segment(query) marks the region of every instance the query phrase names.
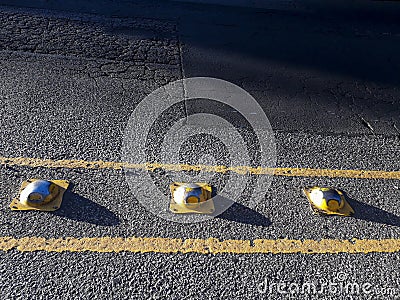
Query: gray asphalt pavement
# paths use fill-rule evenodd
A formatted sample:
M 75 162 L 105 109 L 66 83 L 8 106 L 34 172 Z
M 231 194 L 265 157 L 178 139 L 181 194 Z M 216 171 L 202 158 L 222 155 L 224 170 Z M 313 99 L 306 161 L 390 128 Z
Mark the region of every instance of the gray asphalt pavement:
M 55 160 L 66 159 L 120 161 L 124 130 L 130 116 L 140 101 L 157 88 L 181 78 L 195 76 L 211 76 L 231 81 L 251 93 L 265 111 L 275 135 L 278 167 L 292 167 L 338 169 L 399 170 L 400 141 L 399 78 L 400 26 L 394 10 L 374 13 L 368 10 L 333 13 L 319 11 L 251 9 L 169 2 L 119 2 L 94 4 L 86 0 L 70 6 L 53 1 L 35 4 L 2 1 L 0 36 L 0 157 L 30 157 Z M 254 208 L 247 207 L 251 194 L 251 185 L 243 194 L 240 201 L 218 217 L 204 223 L 180 224 L 164 220 L 148 212 L 131 193 L 122 170 L 54 169 L 2 165 L 0 175 L 0 236 L 57 238 L 64 237 L 151 237 L 241 239 L 367 239 L 400 238 L 399 180 L 336 178 L 274 177 L 262 200 Z M 0 253 L 0 296 L 6 299 L 400 299 L 399 253 L 347 254 L 223 254 L 217 255 L 144 253 L 23 253 L 13 250 Z M 66 194 L 62 208 L 54 213 L 11 212 L 8 207 L 22 180 L 34 177 L 68 179 L 73 185 Z M 147 149 L 148 158 L 158 157 L 161 140 L 172 121 L 200 112 L 214 113 L 240 125 L 241 119 L 236 113 L 210 101 L 200 99 L 175 105 L 156 121 Z M 356 212 L 355 218 L 322 217 L 312 214 L 307 201 L 301 193 L 301 187 L 318 184 L 338 187 L 346 191 Z M 289 284 L 314 283 L 318 290 L 327 281 L 371 284 L 367 292 L 331 291 L 287 294 Z M 216 164 L 230 163 L 226 150 L 200 140 L 180 150 L 181 163 L 190 162 L 201 153 L 213 155 L 212 162 Z M 151 190 L 150 194 L 165 191 L 164 173 L 156 173 L 159 190 Z M 230 136 L 229 130 L 222 125 L 215 131 Z M 224 175 L 217 175 L 219 184 L 223 187 Z M 275 284 L 286 283 L 283 293 Z

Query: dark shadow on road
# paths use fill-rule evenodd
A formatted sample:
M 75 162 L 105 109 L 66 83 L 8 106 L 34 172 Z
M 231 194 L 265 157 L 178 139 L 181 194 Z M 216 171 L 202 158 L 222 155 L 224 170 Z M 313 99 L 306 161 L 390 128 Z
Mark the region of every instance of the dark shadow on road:
M 270 115 L 273 128 L 292 131 L 313 131 L 340 132 L 344 130 L 351 132 L 369 132 L 374 125 L 373 120 L 383 120 L 377 126 L 378 132 L 386 134 L 388 128 L 397 134 L 392 127 L 400 125 L 399 92 L 400 42 L 400 6 L 386 1 L 357 1 L 351 4 L 342 1 L 338 6 L 321 1 L 312 1 L 308 9 L 285 9 L 240 7 L 180 1 L 133 0 L 129 1 L 35 1 L 17 0 L 12 1 L 0 0 L 3 5 L 44 8 L 60 11 L 95 14 L 97 21 L 70 21 L 71 33 L 87 29 L 89 23 L 110 40 L 118 40 L 120 45 L 111 52 L 93 44 L 90 38 L 85 45 L 75 48 L 66 40 L 65 45 L 72 46 L 65 53 L 89 58 L 131 62 L 135 60 L 153 63 L 158 60 L 157 47 L 142 58 L 147 51 L 141 47 L 155 40 L 162 44 L 166 42 L 178 45 L 181 63 L 185 70 L 185 77 L 205 76 L 224 79 L 236 84 L 254 95 L 264 110 Z M 185 108 L 186 114 L 205 112 L 219 115 L 228 112 L 231 118 L 238 114 L 215 105 L 198 103 L 186 100 Z M 13 32 L 13 26 L 5 26 L 5 33 L 24 41 L 29 32 L 23 35 Z M 45 53 L 58 53 L 61 41 L 57 41 L 53 46 L 47 44 Z M 23 51 L 37 53 L 38 48 L 25 46 Z M 0 45 L 0 49 L 9 49 L 10 45 L 5 39 Z M 45 26 L 39 29 L 44 34 L 52 34 Z M 128 46 L 134 49 L 131 55 L 125 55 Z M 167 20 L 172 29 L 166 29 L 162 22 Z M 41 14 L 32 10 L 29 14 Z M 102 15 L 113 19 L 102 19 Z
M 214 202 L 215 210 L 214 217 L 223 219 L 240 223 L 258 226 L 262 226 L 266 227 L 271 225 L 273 223 L 267 217 L 259 213 L 252 209 L 232 200 L 222 196 L 218 194 L 218 188 L 212 184 L 212 195 Z
M 354 218 L 363 220 L 371 222 L 384 224 L 394 226 L 400 227 L 400 217 L 394 214 L 381 209 L 371 205 L 358 201 L 347 196 L 347 200 L 354 210 L 355 211 Z
M 219 218 L 227 220 L 241 223 L 246 224 L 258 226 L 262 226 L 266 227 L 271 225 L 273 223 L 267 217 L 259 213 L 254 210 L 236 202 L 224 212 L 216 218 Z
M 244 77 L 253 76 L 257 78 L 262 70 L 268 70 L 272 62 L 279 62 L 287 67 L 295 66 L 302 70 L 318 70 L 322 72 L 337 74 L 352 78 L 391 84 L 400 84 L 397 72 L 400 61 L 398 54 L 400 47 L 398 41 L 400 22 L 398 5 L 373 1 L 349 5 L 344 3 L 332 6 L 325 2 L 308 4 L 309 9 L 304 10 L 240 7 L 225 5 L 206 4 L 202 0 L 197 3 L 183 3 L 186 1 L 158 1 L 154 0 L 112 1 L 99 2 L 86 0 L 69 2 L 59 0 L 34 2 L 24 0 L 14 1 L 0 0 L 1 4 L 6 5 L 42 8 L 68 12 L 93 13 L 114 18 L 133 18 L 142 17 L 157 20 L 172 20 L 179 23 L 184 44 L 200 50 L 199 55 L 195 57 L 196 73 L 187 76 L 212 76 L 230 80 L 232 74 L 240 74 Z M 148 39 L 164 37 L 163 27 L 135 26 L 121 26 L 113 28 L 104 34 L 121 35 L 135 39 Z M 211 68 L 215 63 L 216 54 L 220 54 L 222 58 L 228 58 L 227 62 L 221 61 L 215 69 Z M 254 58 L 254 65 L 245 60 L 243 65 L 240 58 Z M 218 74 L 210 74 L 210 70 L 219 70 Z M 283 83 L 286 90 L 289 83 Z
M 120 222 L 119 218 L 112 212 L 103 206 L 96 203 L 71 191 L 66 191 L 62 204 L 60 209 L 54 212 L 54 214 L 65 218 L 81 222 L 85 222 L 101 226 L 114 226 L 119 224 Z

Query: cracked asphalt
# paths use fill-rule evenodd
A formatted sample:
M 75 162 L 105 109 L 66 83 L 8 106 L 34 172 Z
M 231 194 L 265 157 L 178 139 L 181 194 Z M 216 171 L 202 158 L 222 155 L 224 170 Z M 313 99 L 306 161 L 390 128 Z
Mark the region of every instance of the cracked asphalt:
M 176 80 L 196 76 L 216 77 L 235 83 L 250 93 L 264 110 L 274 131 L 277 151 L 277 166 L 336 169 L 400 170 L 400 88 L 399 77 L 400 25 L 396 5 L 378 3 L 371 6 L 338 7 L 332 11 L 310 3 L 303 9 L 290 9 L 284 6 L 258 9 L 181 2 L 125 1 L 81 1 L 71 4 L 55 1 L 33 3 L 22 1 L 0 1 L 0 129 L 0 155 L 4 157 L 34 157 L 53 160 L 66 159 L 120 161 L 124 130 L 136 106 L 154 90 Z M 0 171 L 0 236 L 81 237 L 148 237 L 246 239 L 367 239 L 400 238 L 399 180 L 336 178 L 274 177 L 262 200 L 254 207 L 247 207 L 252 196 L 250 185 L 235 205 L 218 217 L 202 223 L 182 224 L 166 221 L 148 212 L 130 191 L 123 172 L 113 170 L 13 167 L 2 165 Z M 390 299 L 400 298 L 399 253 L 348 254 L 239 254 L 81 253 L 20 252 L 13 250 L 0 253 L 0 294 L 2 299 Z M 12 212 L 7 207 L 22 181 L 29 177 L 69 179 L 72 183 L 61 209 L 54 213 Z M 199 99 L 183 102 L 169 109 L 156 121 L 146 149 L 150 158 L 158 157 L 163 136 L 173 120 L 185 119 L 196 112 L 211 113 L 225 118 L 243 130 L 241 117 L 226 107 L 209 100 Z M 300 187 L 317 184 L 338 187 L 347 192 L 357 213 L 354 218 L 323 218 L 312 214 Z M 180 162 L 196 163 L 205 159 L 215 164 L 230 162 L 226 150 L 217 140 L 206 136 L 180 149 Z M 340 283 L 344 277 L 345 282 L 372 285 L 368 292 L 331 291 L 303 293 L 287 293 L 289 284 L 315 283 L 318 288 L 326 281 Z M 158 188 L 148 192 L 157 194 L 166 188 L 163 173 L 156 173 Z M 222 125 L 214 132 L 230 137 L 230 129 Z M 286 284 L 282 293 L 275 284 Z

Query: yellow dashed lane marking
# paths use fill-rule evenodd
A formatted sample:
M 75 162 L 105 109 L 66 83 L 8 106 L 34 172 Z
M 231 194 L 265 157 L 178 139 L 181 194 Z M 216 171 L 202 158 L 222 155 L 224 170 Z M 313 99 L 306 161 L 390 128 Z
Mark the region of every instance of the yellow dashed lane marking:
M 165 253 L 188 253 L 211 254 L 229 253 L 236 254 L 250 254 L 263 253 L 282 254 L 299 253 L 308 254 L 341 253 L 370 253 L 374 252 L 385 253 L 400 252 L 400 239 L 366 240 L 359 239 L 345 240 L 326 239 L 318 240 L 292 240 L 286 239 L 270 240 L 262 239 L 254 240 L 252 243 L 248 240 L 230 240 L 220 241 L 214 238 L 204 239 L 148 238 L 137 238 L 133 237 L 129 238 L 108 237 L 94 238 L 64 238 L 48 239 L 37 237 L 26 237 L 17 239 L 10 237 L 0 237 L 0 250 L 3 251 L 14 249 L 24 252 L 40 251 L 53 252 L 123 252 L 144 253 L 148 252 Z
M 134 164 L 121 162 L 103 161 L 67 160 L 56 160 L 33 158 L 26 158 L 22 157 L 16 158 L 4 157 L 0 157 L 0 164 L 4 165 L 15 166 L 40 167 L 51 168 L 69 168 L 73 169 L 77 168 L 94 169 L 110 169 L 114 170 L 131 169 L 153 171 L 156 169 L 163 169 L 167 171 L 198 171 L 224 173 L 233 172 L 240 174 L 269 175 L 282 176 L 317 177 L 325 177 L 338 178 L 336 177 L 349 178 L 380 179 L 400 179 L 400 171 L 366 170 L 350 170 L 328 169 L 296 168 L 269 168 L 242 166 L 231 167 L 220 165 L 219 166 L 205 165 L 171 164 L 150 163 L 140 164 Z

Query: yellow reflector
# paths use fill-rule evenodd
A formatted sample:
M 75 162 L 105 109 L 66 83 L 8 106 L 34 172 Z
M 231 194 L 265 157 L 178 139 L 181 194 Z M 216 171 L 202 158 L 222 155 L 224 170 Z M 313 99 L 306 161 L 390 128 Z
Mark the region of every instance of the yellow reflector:
M 29 210 L 50 211 L 54 211 L 60 208 L 62 201 L 64 193 L 67 189 L 69 185 L 69 182 L 65 180 L 49 180 L 31 179 L 22 182 L 19 192 L 18 198 L 13 199 L 10 205 L 11 210 Z
M 179 214 L 188 213 L 212 214 L 215 210 L 213 201 L 211 198 L 212 191 L 212 187 L 206 183 L 173 183 L 170 187 L 171 194 L 170 211 L 173 213 L 177 213 Z
M 354 214 L 354 210 L 347 201 L 343 193 L 339 190 L 332 188 L 313 186 L 315 187 L 307 187 L 303 189 L 303 191 L 307 198 L 314 212 L 325 215 L 329 215 L 350 216 Z

